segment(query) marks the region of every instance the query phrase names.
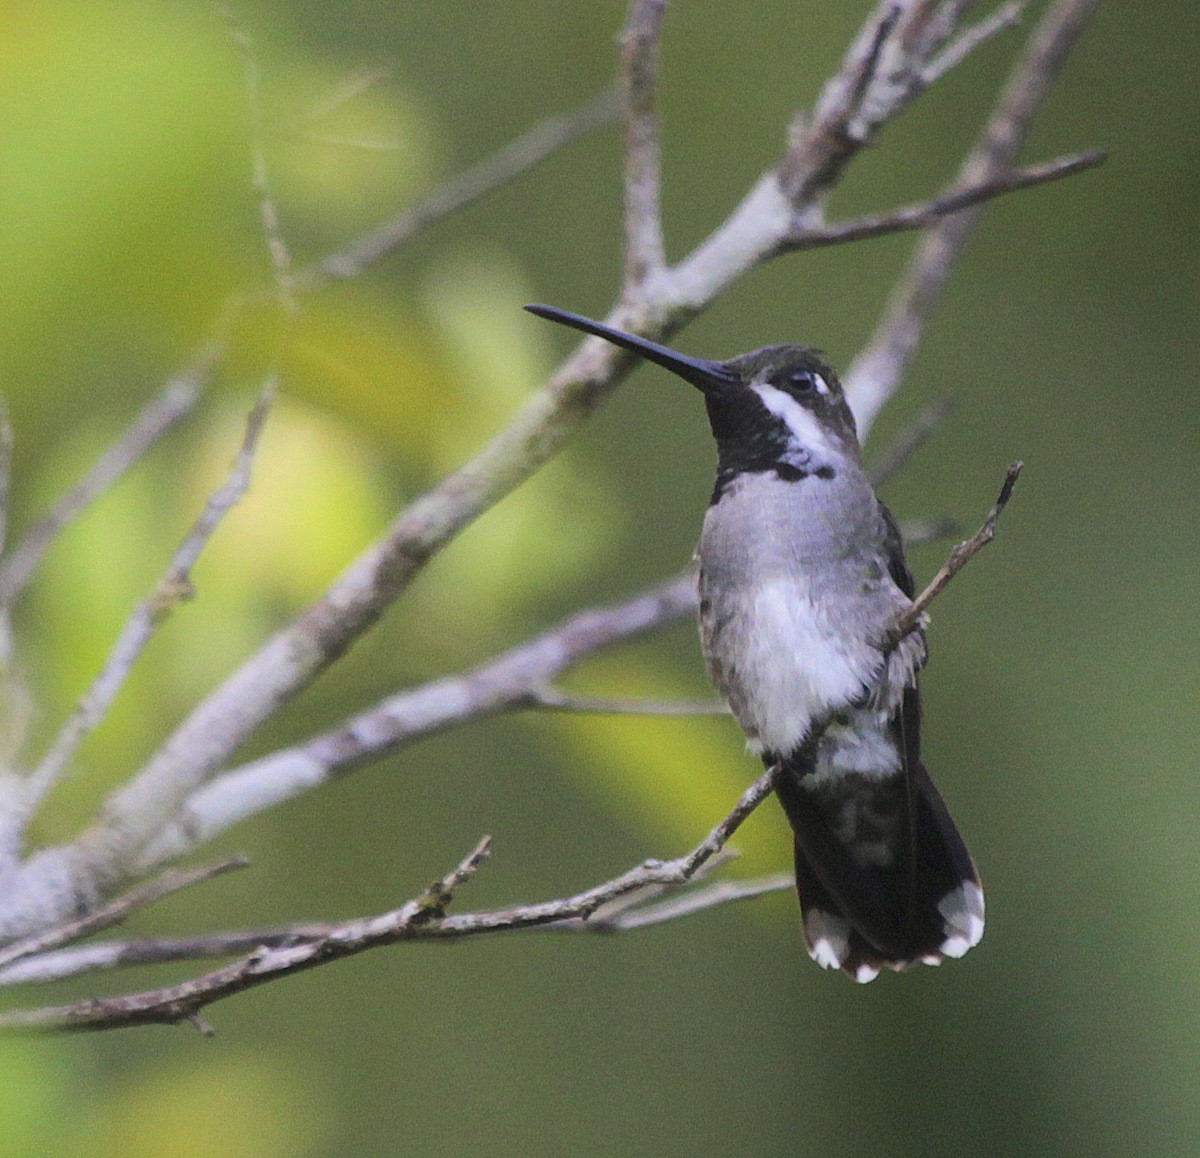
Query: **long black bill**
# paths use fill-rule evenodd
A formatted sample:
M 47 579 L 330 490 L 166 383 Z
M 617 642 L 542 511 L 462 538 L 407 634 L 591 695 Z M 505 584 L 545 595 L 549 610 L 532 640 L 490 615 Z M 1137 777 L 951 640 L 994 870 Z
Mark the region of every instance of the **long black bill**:
M 737 383 L 736 377 L 721 363 L 687 356 L 648 340 L 609 327 L 580 315 L 546 305 L 532 304 L 523 308 L 536 315 L 602 338 L 633 352 L 667 369 L 705 392 L 712 392 Z

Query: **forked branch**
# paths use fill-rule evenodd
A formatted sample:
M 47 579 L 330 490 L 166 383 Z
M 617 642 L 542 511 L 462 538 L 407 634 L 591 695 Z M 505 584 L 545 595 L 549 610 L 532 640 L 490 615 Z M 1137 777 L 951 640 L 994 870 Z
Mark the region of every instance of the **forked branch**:
M 0 1015 L 0 1031 L 27 1032 L 102 1030 L 150 1024 L 196 1023 L 201 1010 L 217 1001 L 273 981 L 398 941 L 442 940 L 540 927 L 560 922 L 585 921 L 607 904 L 654 887 L 685 888 L 724 847 L 733 834 L 773 789 L 775 771 L 767 771 L 745 792 L 728 815 L 689 853 L 670 861 L 648 860 L 610 880 L 575 895 L 547 902 L 455 916 L 444 913 L 457 891 L 490 854 L 490 838 L 485 838 L 453 871 L 398 908 L 378 916 L 336 924 L 316 935 L 292 934 L 272 947 L 260 946 L 233 963 L 179 984 L 133 994 Z M 630 914 L 602 926 L 608 932 L 669 919 L 673 915 L 656 906 L 645 921 L 635 922 Z M 733 900 L 734 896 L 709 892 L 706 905 L 694 902 L 676 916 Z M 751 895 L 760 895 L 780 882 L 755 885 Z

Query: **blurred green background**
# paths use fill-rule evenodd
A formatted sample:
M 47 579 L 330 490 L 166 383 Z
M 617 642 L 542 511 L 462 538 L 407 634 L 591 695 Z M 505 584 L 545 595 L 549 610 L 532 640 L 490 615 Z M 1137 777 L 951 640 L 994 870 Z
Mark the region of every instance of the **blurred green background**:
M 1027 158 L 1098 145 L 1113 153 L 1103 170 L 991 206 L 875 445 L 933 398 L 952 394 L 959 413 L 885 495 L 900 515 L 979 519 L 1012 457 L 1029 464 L 999 540 L 936 607 L 925 686 L 927 761 L 968 837 L 990 892 L 988 937 L 964 961 L 856 987 L 808 962 L 787 894 L 615 939 L 527 936 L 380 951 L 214 1006 L 215 1039 L 167 1028 L 0 1045 L 0 1154 L 73 1156 L 877 1154 L 1193 1154 L 1200 1134 L 1197 573 L 1197 67 L 1191 7 L 1175 2 L 1103 8 L 1043 114 Z M 222 529 L 195 575 L 201 597 L 172 620 L 39 823 L 38 841 L 66 839 L 196 700 L 273 628 L 312 599 L 403 503 L 492 434 L 569 346 L 568 336 L 518 311 L 530 299 L 602 315 L 618 287 L 619 134 L 606 130 L 432 230 L 359 281 L 306 298 L 251 495 Z M 50 0 L 4 6 L 0 128 L 0 382 L 16 427 L 14 519 L 19 532 L 81 470 L 186 356 L 231 291 L 263 283 L 267 268 L 252 195 L 241 62 L 215 7 L 162 0 Z M 249 853 L 255 866 L 142 914 L 133 930 L 175 933 L 369 913 L 407 898 L 491 831 L 496 855 L 460 902 L 470 908 L 558 896 L 694 842 L 756 772 L 730 721 L 542 716 L 502 719 L 437 738 L 229 833 L 220 849 Z M 586 99 L 610 77 L 623 1 L 463 0 L 443 4 L 276 2 L 245 8 L 262 62 L 267 149 L 286 235 L 299 262 L 320 256 L 550 113 Z M 475 661 L 577 607 L 630 593 L 688 559 L 711 483 L 712 453 L 700 406 L 663 373 L 640 370 L 552 467 L 504 502 L 433 564 L 384 624 L 253 746 L 259 752 L 322 727 L 398 688 Z M 694 0 L 672 6 L 664 46 L 665 201 L 670 255 L 683 256 L 778 155 L 788 114 L 813 100 L 867 6 L 788 0 Z M 187 425 L 62 540 L 20 614 L 26 661 L 41 702 L 32 750 L 44 745 L 229 460 L 260 369 L 270 320 L 263 314 L 240 328 L 239 354 Z M 678 344 L 710 357 L 787 339 L 820 343 L 844 366 L 869 332 L 911 238 L 790 257 L 752 274 L 690 328 Z M 934 190 L 951 176 L 1020 40 L 1010 32 L 945 80 L 853 167 L 834 212 L 877 209 Z M 705 685 L 691 626 L 592 662 L 573 685 L 621 694 L 703 694 Z M 739 834 L 740 874 L 785 867 L 789 843 L 772 806 Z M 18 995 L 30 1004 L 162 982 L 187 970 L 141 972 Z M 374 68 L 381 79 L 334 108 L 330 98 Z M 945 553 L 941 544 L 913 558 L 926 577 Z

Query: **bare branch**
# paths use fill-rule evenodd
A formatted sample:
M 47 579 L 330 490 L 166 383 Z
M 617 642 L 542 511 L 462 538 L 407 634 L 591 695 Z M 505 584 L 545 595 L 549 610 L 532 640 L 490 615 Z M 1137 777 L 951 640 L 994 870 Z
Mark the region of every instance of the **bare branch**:
M 979 530 L 969 539 L 955 546 L 946 562 L 930 583 L 917 597 L 909 608 L 897 619 L 882 646 L 883 651 L 890 651 L 905 637 L 920 626 L 926 609 L 956 575 L 977 554 L 994 539 L 999 519 L 1006 507 L 1023 466 L 1020 461 L 1009 466 L 997 500 Z
M 837 75 L 826 83 L 812 117 L 797 116 L 788 149 L 779 166 L 760 181 L 727 220 L 687 258 L 656 282 L 655 296 L 666 324 L 642 335 L 654 338 L 675 330 L 749 268 L 787 248 L 787 238 L 808 237 L 814 246 L 848 240 L 861 229 L 864 237 L 916 226 L 923 213 L 953 212 L 956 203 L 907 207 L 895 220 L 878 218 L 847 223 L 827 234 L 820 227 L 825 196 L 857 154 L 926 87 L 921 74 L 947 42 L 967 5 L 963 0 L 938 6 L 919 0 L 881 0 L 853 43 Z M 960 181 L 960 189 L 975 188 L 985 198 L 1008 190 L 983 188 L 985 180 L 1000 176 L 1008 165 L 986 173 L 973 173 Z
M 659 275 L 666 266 L 660 207 L 660 153 L 655 100 L 661 28 L 667 0 L 631 0 L 628 19 L 621 37 L 622 88 L 625 102 L 626 134 L 624 197 L 625 240 L 625 294 L 630 297 L 647 279 Z
M 60 779 L 85 738 L 103 720 L 137 660 L 159 626 L 179 603 L 194 596 L 189 573 L 221 521 L 248 489 L 259 438 L 275 396 L 276 382 L 273 376 L 267 379 L 247 420 L 240 449 L 227 481 L 214 493 L 184 539 L 151 595 L 133 610 L 104 665 L 27 782 L 27 808 L 31 816 L 56 782 Z
M 818 207 L 823 194 L 839 179 L 846 166 L 864 146 L 868 145 L 888 122 L 901 114 L 928 86 L 924 79 L 925 69 L 947 41 L 968 3 L 958 0 L 940 5 L 921 0 L 882 0 L 868 20 L 845 56 L 840 72 L 825 85 L 811 118 L 797 117 L 793 124 L 792 142 L 777 174 L 781 190 L 800 214 Z
M 286 947 L 326 936 L 335 926 L 329 923 L 217 933 L 192 937 L 147 937 L 102 941 L 51 951 L 21 960 L 0 970 L 0 988 L 49 983 L 92 973 L 173 963 L 177 961 L 219 959 L 247 953 L 260 948 Z
M 1018 25 L 1025 10 L 1028 6 L 1028 0 L 1010 0 L 982 21 L 966 28 L 949 42 L 929 63 L 922 73 L 922 83 L 926 86 L 931 85 L 963 61 L 975 50 L 1002 31 Z
M 473 203 L 531 169 L 553 153 L 617 119 L 619 104 L 615 89 L 607 89 L 579 108 L 545 119 L 505 147 L 443 184 L 427 197 L 357 239 L 296 274 L 295 284 L 300 293 L 319 289 L 330 281 L 355 278 L 428 226 Z
M 318 939 L 272 948 L 262 947 L 229 965 L 180 984 L 144 992 L 62 1006 L 0 1014 L 0 1031 L 25 1032 L 100 1030 L 148 1024 L 174 1024 L 194 1018 L 205 1006 L 249 989 L 321 965 L 402 940 L 447 939 L 542 926 L 557 921 L 588 917 L 603 905 L 652 884 L 686 885 L 721 849 L 755 808 L 774 790 L 775 769 L 764 773 L 742 796 L 732 811 L 690 853 L 671 861 L 650 860 L 596 887 L 563 899 L 501 910 L 454 916 L 441 915 L 429 898 L 451 895 L 487 855 L 488 841 L 483 841 L 457 869 L 419 897 L 390 912 L 375 917 L 338 924 Z
M 775 892 L 792 890 L 795 886 L 795 873 L 783 872 L 760 878 L 740 881 L 721 881 L 688 891 L 658 903 L 639 906 L 610 918 L 597 918 L 572 925 L 562 924 L 562 928 L 576 928 L 582 931 L 605 932 L 625 931 L 669 922 L 711 908 L 760 897 Z M 548 928 L 557 929 L 561 927 L 556 924 Z
M 224 958 L 264 948 L 290 948 L 329 937 L 338 926 L 332 922 L 211 934 L 192 938 L 137 938 L 96 943 L 47 952 L 0 969 L 0 988 L 52 982 L 95 972 L 165 964 L 179 961 Z M 599 907 L 589 920 L 579 917 L 528 927 L 532 932 L 608 934 L 660 924 L 708 909 L 793 888 L 794 876 L 788 872 L 744 881 L 725 881 L 694 887 L 704 874 L 702 869 L 692 877 L 692 886 L 677 896 L 661 902 L 653 901 L 671 886 L 651 883 Z M 708 868 L 723 860 L 718 853 L 708 861 Z M 420 939 L 419 928 L 413 928 L 410 939 Z
M 920 242 L 906 273 L 900 279 L 882 321 L 865 349 L 858 355 L 845 378 L 846 389 L 861 435 L 864 439 L 880 410 L 897 388 L 903 372 L 920 339 L 925 324 L 980 213 L 979 205 L 943 218 Z M 1009 173 L 1036 115 L 1099 0 L 1055 0 L 1033 35 L 978 143 L 959 172 L 959 188 L 978 186 Z
M 64 923 L 31 937 L 9 944 L 0 950 L 0 971 L 23 959 L 46 953 L 121 923 L 132 913 L 179 891 L 207 881 L 230 871 L 246 867 L 250 863 L 245 857 L 233 857 L 211 865 L 185 870 L 168 870 L 157 879 L 139 887 L 75 920 Z
M 194 406 L 200 391 L 226 353 L 231 328 L 239 311 L 235 303 L 225 309 L 191 360 L 139 414 L 127 432 L 102 455 L 83 479 L 62 497 L 46 515 L 36 523 L 0 563 L 0 607 L 10 607 L 27 587 L 47 551 L 60 533 L 154 447 Z
M 136 871 L 143 872 L 176 857 L 247 818 L 377 760 L 427 735 L 490 715 L 527 706 L 529 697 L 573 664 L 597 651 L 657 630 L 695 613 L 697 602 L 695 575 L 690 570 L 621 604 L 579 612 L 548 631 L 501 654 L 471 672 L 437 680 L 386 699 L 337 728 L 227 772 L 195 791 L 139 858 Z
M 813 226 L 798 225 L 781 242 L 779 252 L 784 253 L 870 239 L 901 232 L 927 228 L 950 215 L 1005 194 L 1033 186 L 1052 182 L 1093 168 L 1103 163 L 1108 154 L 1100 150 L 1091 150 L 1011 171 L 967 187 L 960 187 L 933 199 L 908 205 L 880 214 L 868 215 L 829 225 Z
M 716 700 L 664 700 L 624 699 L 590 696 L 566 692 L 552 687 L 544 687 L 530 692 L 521 706 L 534 709 L 576 713 L 607 714 L 627 714 L 649 716 L 703 716 L 729 715 L 730 710 L 724 702 Z

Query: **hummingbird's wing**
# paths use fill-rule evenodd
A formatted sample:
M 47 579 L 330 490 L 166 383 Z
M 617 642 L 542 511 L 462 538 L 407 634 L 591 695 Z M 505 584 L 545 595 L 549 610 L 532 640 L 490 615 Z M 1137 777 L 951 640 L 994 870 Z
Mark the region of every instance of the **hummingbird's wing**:
M 884 545 L 890 576 L 900 590 L 911 600 L 915 594 L 915 580 L 907 562 L 902 535 L 898 524 L 894 516 L 886 505 L 876 499 L 879 512 L 883 519 L 886 529 Z

